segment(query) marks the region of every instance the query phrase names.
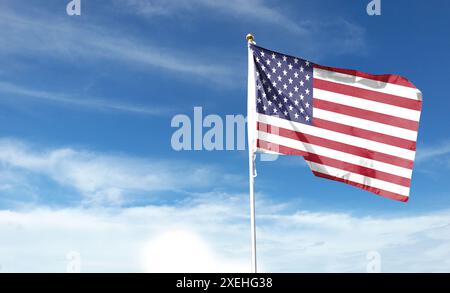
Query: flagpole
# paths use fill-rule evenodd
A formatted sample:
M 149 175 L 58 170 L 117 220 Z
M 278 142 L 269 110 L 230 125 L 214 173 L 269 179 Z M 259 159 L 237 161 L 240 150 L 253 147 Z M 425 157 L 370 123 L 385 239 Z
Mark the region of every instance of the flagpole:
M 255 44 L 253 35 L 249 33 L 246 37 L 248 44 L 248 82 L 247 119 L 249 162 L 249 185 L 250 205 L 251 239 L 252 273 L 257 273 L 256 243 L 256 233 L 255 210 L 254 181 L 255 176 L 256 178 L 255 165 L 256 138 L 255 140 L 256 122 L 255 116 L 256 112 L 256 101 L 255 78 L 255 74 L 253 56 L 250 46 L 250 44 Z

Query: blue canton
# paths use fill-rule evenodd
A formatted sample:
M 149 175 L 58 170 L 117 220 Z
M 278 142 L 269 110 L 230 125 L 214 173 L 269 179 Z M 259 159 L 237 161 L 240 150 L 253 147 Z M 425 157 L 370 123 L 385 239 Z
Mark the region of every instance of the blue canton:
M 255 65 L 256 93 L 257 113 L 274 116 L 296 122 L 312 125 L 313 117 L 313 64 L 303 59 L 285 55 L 262 48 L 255 45 L 251 45 L 251 49 L 253 53 Z

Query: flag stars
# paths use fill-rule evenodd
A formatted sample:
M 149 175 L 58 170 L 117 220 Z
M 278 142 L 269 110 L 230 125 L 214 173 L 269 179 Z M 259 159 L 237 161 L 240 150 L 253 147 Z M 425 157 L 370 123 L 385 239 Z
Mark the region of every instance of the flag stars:
M 287 75 L 287 71 L 285 70 L 283 70 L 283 75 L 286 76 Z
M 294 88 L 295 93 L 296 91 L 297 93 L 299 89 L 296 85 Z
M 289 70 L 292 70 L 293 69 L 293 65 L 291 64 L 288 65 Z
M 293 82 L 292 78 L 289 78 L 288 82 L 290 83 L 288 84 L 292 84 Z
M 305 78 L 308 82 L 310 79 L 310 77 L 308 73 L 305 77 Z
M 281 81 L 283 79 L 281 78 L 283 77 L 279 76 L 277 77 L 278 81 Z
M 295 78 L 298 78 L 299 75 L 298 72 L 295 72 L 294 75 Z
M 273 52 L 272 54 L 272 59 L 275 59 L 276 57 L 276 56 Z
M 282 58 L 285 63 L 287 60 L 287 56 L 283 56 Z
M 278 60 L 277 66 L 280 67 L 281 67 L 282 63 L 279 61 Z
M 308 89 L 305 90 L 306 95 L 309 95 L 310 94 L 310 90 Z

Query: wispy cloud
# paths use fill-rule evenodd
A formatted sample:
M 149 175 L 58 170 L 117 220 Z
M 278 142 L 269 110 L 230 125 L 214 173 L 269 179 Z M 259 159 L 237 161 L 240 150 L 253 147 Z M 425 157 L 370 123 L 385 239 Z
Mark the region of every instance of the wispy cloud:
M 13 103 L 21 102 L 20 98 L 31 99 L 37 101 L 44 101 L 71 106 L 76 106 L 93 110 L 114 111 L 146 115 L 155 116 L 163 115 L 169 113 L 168 109 L 161 107 L 150 107 L 127 104 L 116 100 L 111 100 L 89 97 L 77 97 L 68 95 L 68 94 L 37 90 L 28 88 L 14 84 L 0 81 L 0 100 L 6 100 Z M 175 111 L 172 108 L 170 112 Z
M 196 13 L 201 18 L 205 15 L 222 15 L 225 21 L 231 17 L 243 24 L 246 22 L 255 23 L 260 27 L 294 35 L 302 38 L 301 45 L 304 50 L 314 52 L 315 55 L 324 54 L 343 54 L 354 53 L 363 54 L 367 50 L 365 28 L 345 19 L 325 16 L 320 20 L 308 18 L 304 12 L 302 19 L 298 19 L 290 12 L 291 7 L 281 2 L 272 3 L 266 0 L 252 0 L 248 1 L 232 0 L 178 0 L 174 1 L 154 0 L 115 0 L 115 4 L 136 14 L 151 18 L 158 17 L 170 17 L 177 16 L 177 18 L 189 17 Z
M 450 142 L 443 142 L 438 144 L 420 147 L 417 152 L 416 159 L 419 163 L 423 162 L 427 160 L 440 159 L 442 159 L 442 157 L 449 157 L 450 153 Z
M 224 172 L 218 168 L 211 165 L 204 165 L 180 161 L 160 160 L 152 158 L 141 158 L 118 154 L 108 154 L 70 148 L 44 149 L 17 141 L 6 139 L 0 139 L 0 170 L 14 172 L 22 176 L 32 174 L 43 176 L 63 186 L 75 189 L 80 195 L 82 200 L 89 204 L 126 204 L 133 201 L 138 196 L 152 200 L 161 199 L 156 197 L 155 193 L 165 191 L 178 192 L 182 193 L 198 189 L 215 187 L 229 183 L 238 184 L 242 182 L 238 176 Z M 2 183 L 7 186 L 8 181 Z
M 161 46 L 111 30 L 105 27 L 88 23 L 72 23 L 67 17 L 63 18 L 43 13 L 16 13 L 9 9 L 7 5 L 0 5 L 0 37 L 2 41 L 0 45 L 0 53 L 10 57 L 15 55 L 24 56 L 44 56 L 48 58 L 59 58 L 67 62 L 77 63 L 81 60 L 89 60 L 93 62 L 100 60 L 105 60 L 119 64 L 125 64 L 133 68 L 141 69 L 146 67 L 181 74 L 189 74 L 191 79 L 201 79 L 226 84 L 231 82 L 232 73 L 226 65 L 214 62 L 203 54 L 186 53 L 178 50 Z
M 204 8 L 219 14 L 231 15 L 237 18 L 262 21 L 266 24 L 275 24 L 288 31 L 300 34 L 304 34 L 308 32 L 309 25 L 308 22 L 295 21 L 290 18 L 287 12 L 284 13 L 277 7 L 269 5 L 267 1 L 259 0 L 239 1 L 241 0 L 177 0 L 173 1 L 155 0 L 115 0 L 115 4 L 125 6 L 139 14 L 149 16 L 169 16 L 183 13 L 187 11 L 194 12 L 200 8 Z

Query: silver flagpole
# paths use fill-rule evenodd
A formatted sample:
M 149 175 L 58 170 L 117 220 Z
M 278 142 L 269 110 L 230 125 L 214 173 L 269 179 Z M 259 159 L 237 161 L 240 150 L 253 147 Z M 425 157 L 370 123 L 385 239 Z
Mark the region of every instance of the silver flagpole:
M 256 137 L 255 139 L 256 121 L 255 117 L 256 113 L 256 101 L 255 78 L 255 74 L 253 56 L 250 46 L 250 44 L 255 44 L 253 35 L 249 33 L 246 37 L 248 44 L 248 90 L 247 113 L 247 126 L 248 138 L 249 160 L 249 182 L 250 204 L 251 235 L 252 268 L 252 272 L 257 273 L 256 241 L 256 233 L 255 210 L 254 182 L 254 178 L 256 177 L 255 167 Z

